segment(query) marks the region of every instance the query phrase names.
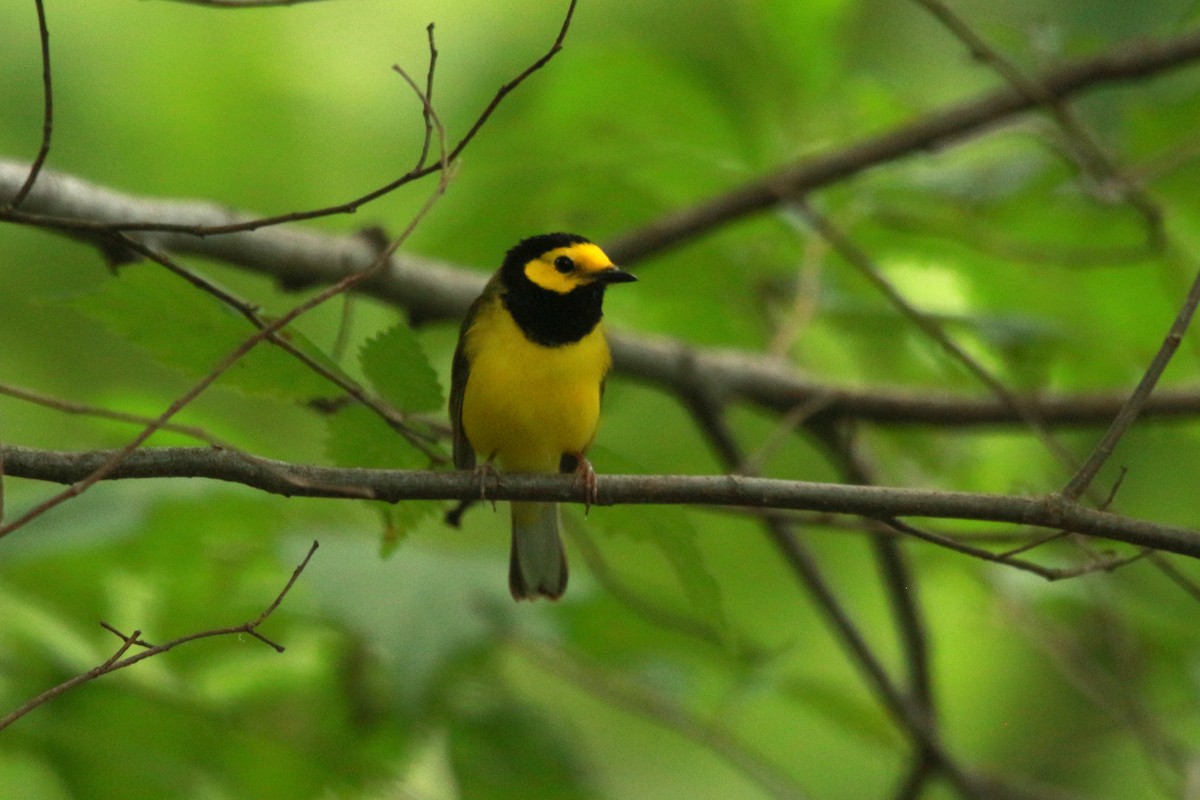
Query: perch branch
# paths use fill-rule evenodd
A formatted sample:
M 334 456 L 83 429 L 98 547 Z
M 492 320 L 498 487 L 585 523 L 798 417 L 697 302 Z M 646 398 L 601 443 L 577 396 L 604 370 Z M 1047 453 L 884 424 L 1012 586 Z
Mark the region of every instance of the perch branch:
M 1200 532 L 1087 508 L 1055 495 L 1037 497 L 808 482 L 734 476 L 601 475 L 599 479 L 597 505 L 630 504 L 684 504 L 789 509 L 857 515 L 870 518 L 921 517 L 989 521 L 1064 530 L 1200 559 Z M 367 497 L 388 502 L 421 499 L 459 500 L 479 498 L 480 481 L 471 471 L 453 472 L 336 468 L 294 464 L 213 448 L 150 448 L 131 453 L 104 475 L 104 479 L 205 478 L 237 483 L 282 496 L 331 497 Z M 6 475 L 66 484 L 87 478 L 119 451 L 63 452 L 0 444 Z M 488 499 L 584 502 L 582 490 L 570 476 L 509 473 L 486 483 Z

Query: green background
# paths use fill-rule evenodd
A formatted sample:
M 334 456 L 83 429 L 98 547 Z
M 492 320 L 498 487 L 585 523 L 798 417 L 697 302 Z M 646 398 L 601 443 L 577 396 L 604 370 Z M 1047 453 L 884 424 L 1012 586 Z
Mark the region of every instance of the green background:
M 458 532 L 441 525 L 439 503 L 386 508 L 363 502 L 286 499 L 212 482 L 167 480 L 103 484 L 0 541 L 0 713 L 105 660 L 118 644 L 99 621 L 156 642 L 257 617 L 316 538 L 322 547 L 264 633 L 288 648 L 282 656 L 247 636 L 199 641 L 64 694 L 0 733 L 0 796 L 51 798 L 753 798 L 770 796 L 746 760 L 814 799 L 891 797 L 906 772 L 911 748 L 754 521 L 730 512 L 606 507 L 569 515 L 572 586 L 562 603 L 513 604 L 506 593 L 507 514 L 476 509 Z M 915 3 L 887 0 L 622 2 L 582 0 L 562 53 L 506 100 L 463 156 L 448 190 L 405 250 L 489 273 L 519 237 L 572 229 L 603 242 L 806 156 L 842 148 L 1000 83 Z M 203 198 L 266 215 L 350 200 L 408 170 L 421 146 L 421 107 L 391 65 L 423 77 L 428 57 L 425 25 L 437 22 L 436 109 L 455 140 L 504 83 L 547 50 L 562 21 L 565 3 L 328 1 L 254 10 L 206 8 L 161 0 L 49 1 L 56 118 L 49 167 L 141 197 Z M 1027 114 L 956 146 L 880 166 L 811 198 L 873 256 L 893 282 L 1012 387 L 1033 392 L 1128 391 L 1158 346 L 1194 273 L 1200 218 L 1196 137 L 1200 73 L 1193 69 L 1090 93 L 1075 106 L 1080 117 L 1165 209 L 1174 256 L 1149 253 L 1141 218 L 1081 175 L 1050 118 Z M 1037 792 L 1061 789 L 1066 797 L 1182 798 L 1200 763 L 1200 628 L 1195 599 L 1148 562 L 1056 583 L 914 542 L 907 547 L 931 638 L 934 683 L 947 751 L 963 765 Z M 767 211 L 638 264 L 639 283 L 610 292 L 606 315 L 615 329 L 777 354 L 814 382 L 861 388 L 987 394 L 787 211 Z M 0 383 L 136 414 L 157 415 L 250 329 L 151 264 L 111 271 L 93 247 L 11 224 L 0 235 Z M 298 462 L 421 467 L 421 459 L 357 413 L 320 415 L 302 402 L 336 392 L 289 362 L 262 357 L 221 381 L 178 418 L 251 453 Z M 1034 495 L 1055 490 L 1067 474 L 1020 425 L 965 430 L 864 425 L 861 440 L 885 484 Z M 1139 37 L 1179 35 L 1197 22 L 1191 1 L 955 3 L 979 33 L 1029 72 Z M 345 309 L 336 301 L 303 318 L 298 331 L 385 395 L 390 352 L 410 410 L 436 408 L 446 387 L 457 325 L 447 320 L 407 336 L 397 309 L 365 299 L 354 303 L 347 347 L 333 348 Z M 682 405 L 650 384 L 611 378 L 593 461 L 600 472 L 713 473 L 722 468 Z M 1122 513 L 1196 527 L 1200 442 L 1192 421 L 1139 424 L 1097 480 L 1102 493 L 1128 468 L 1116 502 Z M 32 159 L 41 135 L 41 82 L 33 2 L 0 4 L 0 156 Z M 808 523 L 802 532 L 847 610 L 895 673 L 904 669 L 868 540 L 856 530 Z M 121 446 L 137 428 L 0 397 L 0 442 L 72 450 Z M 748 450 L 767 446 L 765 474 L 804 480 L 841 480 L 818 448 L 762 411 L 735 405 L 729 419 Z M 375 224 L 397 233 L 433 189 L 429 180 L 309 227 L 342 236 Z M 186 263 L 274 314 L 299 302 L 268 279 L 193 258 Z M 48 495 L 54 488 L 9 477 L 3 487 L 8 520 Z M 1188 338 L 1163 383 L 1195 387 L 1199 351 Z M 1055 567 L 1082 563 L 1090 550 L 1069 543 L 1033 554 Z M 609 580 L 689 623 L 675 627 L 625 602 Z M 1082 458 L 1098 429 L 1063 430 L 1060 440 Z M 359 358 L 362 345 L 391 330 L 377 362 Z M 943 523 L 946 533 L 998 532 L 1000 527 Z M 158 433 L 150 444 L 195 444 L 183 435 Z M 1200 570 L 1180 558 L 1169 563 L 1196 583 Z M 956 796 L 939 782 L 922 797 Z

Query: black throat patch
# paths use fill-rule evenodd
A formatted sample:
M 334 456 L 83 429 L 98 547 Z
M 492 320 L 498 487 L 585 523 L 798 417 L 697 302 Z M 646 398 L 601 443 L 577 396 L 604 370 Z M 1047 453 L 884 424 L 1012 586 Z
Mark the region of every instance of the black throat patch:
M 602 318 L 602 304 L 605 286 L 601 283 L 593 283 L 579 287 L 564 295 L 542 288 L 528 282 L 515 288 L 508 288 L 502 296 L 503 303 L 527 338 L 538 345 L 556 347 L 577 342 L 593 330 Z

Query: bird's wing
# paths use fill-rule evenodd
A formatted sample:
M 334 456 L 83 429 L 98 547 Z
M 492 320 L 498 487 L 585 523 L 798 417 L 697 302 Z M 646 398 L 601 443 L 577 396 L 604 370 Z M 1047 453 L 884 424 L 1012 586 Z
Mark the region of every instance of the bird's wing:
M 462 423 L 463 402 L 470 369 L 470 362 L 466 354 L 466 343 L 467 335 L 480 309 L 485 303 L 495 300 L 500 292 L 500 288 L 497 277 L 493 277 L 479 297 L 474 301 L 464 318 L 460 330 L 457 344 L 452 363 L 451 387 L 449 412 L 453 435 L 453 459 L 456 469 L 474 469 L 476 456 L 473 448 L 466 436 Z

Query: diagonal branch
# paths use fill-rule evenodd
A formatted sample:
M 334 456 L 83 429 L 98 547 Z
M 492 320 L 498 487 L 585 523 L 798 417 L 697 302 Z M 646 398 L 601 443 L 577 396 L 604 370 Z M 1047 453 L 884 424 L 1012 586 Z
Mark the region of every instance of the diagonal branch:
M 15 209 L 20 206 L 35 184 L 50 151 L 54 116 L 51 60 L 48 29 L 43 0 L 34 0 L 39 25 L 43 94 L 43 124 L 41 141 L 38 152 L 23 183 L 8 204 L 8 208 Z
M 1009 389 L 999 377 L 972 356 L 947 333 L 941 324 L 912 305 L 881 272 L 867 253 L 860 249 L 853 241 L 808 203 L 801 201 L 796 204 L 801 213 L 817 233 L 825 239 L 837 253 L 880 291 L 892 306 L 981 383 L 999 400 L 1016 414 L 1037 437 L 1044 447 L 1068 469 L 1073 469 L 1076 463 L 1073 457 L 1052 435 L 1044 423 L 1022 397 Z
M 1007 403 L 992 397 L 968 397 L 885 387 L 864 390 L 819 383 L 802 376 L 786 361 L 743 350 L 696 348 L 669 337 L 651 337 L 610 332 L 616 371 L 681 393 L 699 380 L 707 381 L 724 396 L 783 413 L 807 404 L 820 405 L 819 415 L 893 425 L 934 424 L 945 427 L 977 427 L 1016 424 L 1022 420 Z M 205 237 L 166 232 L 137 234 L 137 240 L 156 251 L 203 256 L 275 278 L 283 287 L 294 290 L 333 283 L 370 267 L 380 249 L 365 236 L 334 236 L 293 228 L 268 228 L 251 234 Z M 182 226 L 212 226 L 251 218 L 210 203 L 135 197 L 64 174 L 45 170 L 20 212 L 0 213 L 0 218 L 45 225 L 49 229 L 76 236 L 84 235 L 89 226 L 49 221 L 44 218 L 106 221 L 139 215 L 177 221 Z M 480 272 L 407 253 L 391 260 L 387 268 L 363 281 L 353 289 L 405 309 L 416 323 L 460 318 L 487 280 Z M 1022 396 L 1022 401 L 1048 426 L 1107 426 L 1128 398 L 1112 391 L 1067 395 Z M 1141 417 L 1186 418 L 1200 416 L 1200 387 L 1154 393 L 1142 408 Z M 18 189 L 29 171 L 25 163 L 0 160 L 0 198 Z M 107 238 L 107 224 L 87 235 L 90 241 Z
M 1040 101 L 1008 85 L 985 95 L 923 115 L 915 121 L 846 147 L 804 159 L 719 196 L 673 212 L 607 244 L 606 251 L 619 262 L 632 263 L 746 217 L 880 165 L 952 144 L 993 124 L 1037 107 Z M 1148 77 L 1192 64 L 1200 58 L 1200 29 L 1167 40 L 1126 42 L 1099 56 L 1072 62 L 1032 76 L 1054 101 L 1105 85 Z
M 1064 101 L 1036 79 L 1031 79 L 982 39 L 971 27 L 940 0 L 915 0 L 958 37 L 975 57 L 987 64 L 1026 97 L 1047 109 L 1081 152 L 1088 166 L 1101 172 L 1108 181 L 1119 184 L 1122 197 L 1146 219 L 1149 242 L 1154 249 L 1164 249 L 1168 244 L 1161 208 L 1147 192 L 1124 174 L 1111 160 L 1093 134 L 1076 119 Z M 1190 290 L 1163 343 L 1135 389 L 1085 463 L 1077 469 L 1062 492 L 1074 501 L 1082 496 L 1123 435 L 1132 425 L 1182 340 L 1200 300 L 1200 273 L 1197 273 Z
M 1104 435 L 1097 444 L 1088 458 L 1078 469 L 1062 491 L 1065 497 L 1075 501 L 1088 489 L 1096 475 L 1115 449 L 1120 440 L 1137 419 L 1147 405 L 1154 389 L 1186 333 L 1200 301 L 1200 271 L 1198 271 L 1185 299 L 1162 344 L 1144 373 L 1134 391 L 1122 406 Z
M 53 508 L 82 493 L 120 468 L 121 464 L 150 438 L 152 434 L 205 391 L 223 374 L 235 365 L 257 345 L 285 327 L 299 317 L 351 288 L 386 267 L 392 255 L 403 244 L 445 191 L 450 174 L 443 169 L 436 187 L 399 236 L 379 254 L 375 262 L 365 271 L 351 274 L 300 304 L 251 335 L 213 366 L 209 373 L 169 405 L 167 409 L 150 423 L 124 447 L 112 452 L 88 474 L 72 482 L 68 488 L 38 504 L 12 522 L 0 524 L 0 539 Z
M 25 402 L 49 408 L 68 414 L 93 417 L 144 426 L 150 424 L 151 418 L 144 416 L 70 401 L 0 382 L 0 394 Z M 229 448 L 234 447 L 199 427 L 182 425 L 174 423 L 165 423 L 159 429 L 180 434 L 206 443 L 214 447 Z
M 928 675 L 925 670 L 926 644 L 923 633 L 909 627 L 907 619 L 900 623 L 912 672 L 911 693 L 902 692 L 826 578 L 816 559 L 798 535 L 792 522 L 778 514 L 768 514 L 762 516 L 763 529 L 803 589 L 807 592 L 881 704 L 911 739 L 922 760 L 936 766 L 968 797 L 976 796 L 976 781 L 945 752 L 940 743 L 936 717 L 928 693 Z M 685 398 L 695 419 L 726 468 L 733 471 L 747 464 L 747 457 L 727 421 L 718 399 L 700 390 Z M 897 546 L 876 536 L 877 549 L 888 582 L 905 571 Z M 916 612 L 912 596 L 902 589 L 900 617 Z M 854 468 L 849 469 L 851 478 L 865 477 L 865 471 Z M 888 585 L 893 601 L 898 599 L 894 586 Z
M 449 150 L 443 149 L 443 158 L 427 164 L 422 161 L 407 173 L 352 200 L 321 208 L 210 225 L 198 225 L 165 221 L 159 217 L 129 217 L 92 227 L 93 229 L 125 232 L 148 231 L 183 233 L 195 236 L 208 236 L 253 231 L 281 224 L 337 215 L 354 213 L 364 206 L 409 184 L 431 175 L 445 171 L 466 149 L 508 95 L 543 67 L 561 51 L 575 12 L 577 0 L 571 0 L 555 40 L 547 51 L 512 79 L 501 86 L 496 93 L 474 120 L 466 133 Z M 423 111 L 428 113 L 429 105 L 427 99 L 423 99 Z M 420 96 L 422 91 L 414 86 Z
M 1096 173 L 1100 183 L 1117 187 L 1120 197 L 1142 216 L 1146 224 L 1148 248 L 1153 251 L 1162 251 L 1167 244 L 1163 210 L 1146 190 L 1124 172 L 1111 158 L 1098 138 L 1075 115 L 1064 98 L 1055 96 L 1036 79 L 1030 78 L 1022 70 L 989 44 L 963 19 L 941 0 L 914 0 L 946 27 L 968 50 L 974 58 L 986 64 L 1014 88 L 1046 110 L 1068 136 L 1078 161 L 1086 172 Z
M 269 645 L 278 652 L 283 652 L 284 648 L 263 636 L 258 629 L 280 605 L 308 564 L 319 545 L 315 540 L 304 558 L 294 570 L 284 587 L 256 619 L 239 625 L 208 630 L 186 635 L 157 646 L 150 646 L 140 639 L 142 631 L 135 631 L 128 636 L 121 634 L 104 622 L 100 625 L 115 633 L 123 640 L 121 646 L 103 663 L 62 683 L 40 694 L 0 719 L 0 732 L 35 709 L 66 692 L 92 680 L 133 665 L 143 660 L 169 651 L 181 645 L 207 638 L 235 635 L 249 635 Z M 131 657 L 125 655 L 134 645 L 146 648 Z

